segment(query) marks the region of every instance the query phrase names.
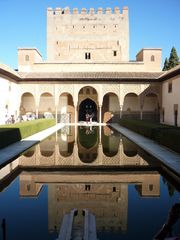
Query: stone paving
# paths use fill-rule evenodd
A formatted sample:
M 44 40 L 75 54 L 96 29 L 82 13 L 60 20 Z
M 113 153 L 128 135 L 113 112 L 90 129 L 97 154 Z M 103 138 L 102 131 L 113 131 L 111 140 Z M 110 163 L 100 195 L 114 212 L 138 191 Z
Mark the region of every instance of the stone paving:
M 44 139 L 56 131 L 62 128 L 66 124 L 58 124 L 50 128 L 44 130 L 26 138 L 21 140 L 21 141 L 15 143 L 8 146 L 7 147 L 0 150 L 0 168 L 4 166 L 8 162 L 12 160 L 17 158 L 21 153 L 25 151 L 31 147 Z
M 128 129 L 121 126 L 117 123 L 110 124 L 110 125 L 119 132 L 121 133 L 129 139 L 134 142 L 143 149 L 152 155 L 159 160 L 166 166 L 173 171 L 179 176 L 180 174 L 180 154 L 176 153 L 165 147 L 158 144 L 154 141 L 136 133 Z

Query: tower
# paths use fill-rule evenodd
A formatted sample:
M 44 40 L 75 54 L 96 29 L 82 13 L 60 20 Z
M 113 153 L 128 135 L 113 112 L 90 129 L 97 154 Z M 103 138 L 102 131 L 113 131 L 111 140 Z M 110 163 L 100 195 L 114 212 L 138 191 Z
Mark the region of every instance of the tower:
M 47 9 L 47 61 L 50 62 L 87 63 L 116 63 L 129 61 L 129 30 L 128 7 L 123 7 L 122 14 L 117 6 L 112 13 L 111 8 L 106 8 L 106 11 L 100 8 L 96 11 L 92 8 L 88 11 L 84 8 L 79 11 L 76 7 L 71 13 L 69 8 L 62 9 L 57 7 L 54 11 L 51 7 Z

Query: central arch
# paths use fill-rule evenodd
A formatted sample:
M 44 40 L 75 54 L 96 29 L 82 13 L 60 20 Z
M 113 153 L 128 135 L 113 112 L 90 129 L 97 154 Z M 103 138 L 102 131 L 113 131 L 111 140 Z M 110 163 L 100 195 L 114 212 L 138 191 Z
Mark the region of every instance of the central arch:
M 96 89 L 90 86 L 84 86 L 79 90 L 78 97 L 78 105 L 77 109 L 78 111 L 77 118 L 78 116 L 78 121 L 97 121 L 99 117 L 98 108 L 98 95 Z
M 97 121 L 97 106 L 95 102 L 89 98 L 87 98 L 81 102 L 79 106 L 79 112 L 78 121 L 84 121 L 88 120 L 89 121 L 90 116 L 92 119 L 92 121 Z

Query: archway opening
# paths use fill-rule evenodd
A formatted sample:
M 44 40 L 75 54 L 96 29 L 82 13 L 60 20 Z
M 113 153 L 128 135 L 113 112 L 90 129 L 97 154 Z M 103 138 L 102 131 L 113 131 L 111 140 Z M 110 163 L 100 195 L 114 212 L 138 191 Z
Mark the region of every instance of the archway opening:
M 20 111 L 20 115 L 24 115 L 29 112 L 33 113 L 34 115 L 35 113 L 35 100 L 33 94 L 32 94 L 28 92 L 24 93 L 21 97 Z
M 139 119 L 140 115 L 140 111 L 139 98 L 135 93 L 129 93 L 125 95 L 122 109 L 122 118 Z
M 55 110 L 54 99 L 52 95 L 53 94 L 51 94 L 47 92 L 46 92 L 42 94 L 41 94 L 40 98 L 39 107 L 39 118 L 47 117 L 48 118 L 53 118 L 55 115 Z
M 151 120 L 159 122 L 160 120 L 159 105 L 158 96 L 154 93 L 150 93 L 146 95 L 144 99 L 143 108 L 143 119 L 146 120 Z
M 95 102 L 89 98 L 85 98 L 87 99 L 83 100 L 79 106 L 79 112 L 78 121 L 90 121 L 90 119 L 93 121 L 97 121 L 97 106 Z
M 107 122 L 118 122 L 120 114 L 120 108 L 118 96 L 115 94 L 110 92 L 110 93 L 105 94 L 103 98 L 102 113 L 102 118 L 104 123 Z
M 58 114 L 57 119 L 58 117 L 58 122 L 67 123 L 71 123 L 75 122 L 74 115 L 74 107 L 73 98 L 71 94 L 67 93 L 62 93 L 59 98 L 58 109 Z

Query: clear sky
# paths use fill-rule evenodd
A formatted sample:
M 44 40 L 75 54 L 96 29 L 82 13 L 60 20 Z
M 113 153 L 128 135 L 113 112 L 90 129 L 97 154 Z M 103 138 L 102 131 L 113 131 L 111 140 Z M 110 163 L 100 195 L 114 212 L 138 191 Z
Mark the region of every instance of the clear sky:
M 141 48 L 153 47 L 162 48 L 163 54 L 162 65 L 164 62 L 165 57 L 169 57 L 170 51 L 173 45 L 180 56 L 180 0 L 105 0 L 107 1 L 99 0 L 93 0 L 89 1 L 81 0 L 31 0 L 27 1 L 23 0 L 0 0 L 0 63 L 3 63 L 13 68 L 17 68 L 17 47 L 35 47 L 39 50 L 43 57 L 43 59 L 46 59 L 46 10 L 49 6 L 53 8 L 60 7 L 64 7 L 69 6 L 71 9 L 75 7 L 81 8 L 84 7 L 88 9 L 93 6 L 96 10 L 99 6 L 104 8 L 109 7 L 113 8 L 118 5 L 122 11 L 123 6 L 129 6 L 130 36 L 130 60 L 135 60 L 135 57 Z

